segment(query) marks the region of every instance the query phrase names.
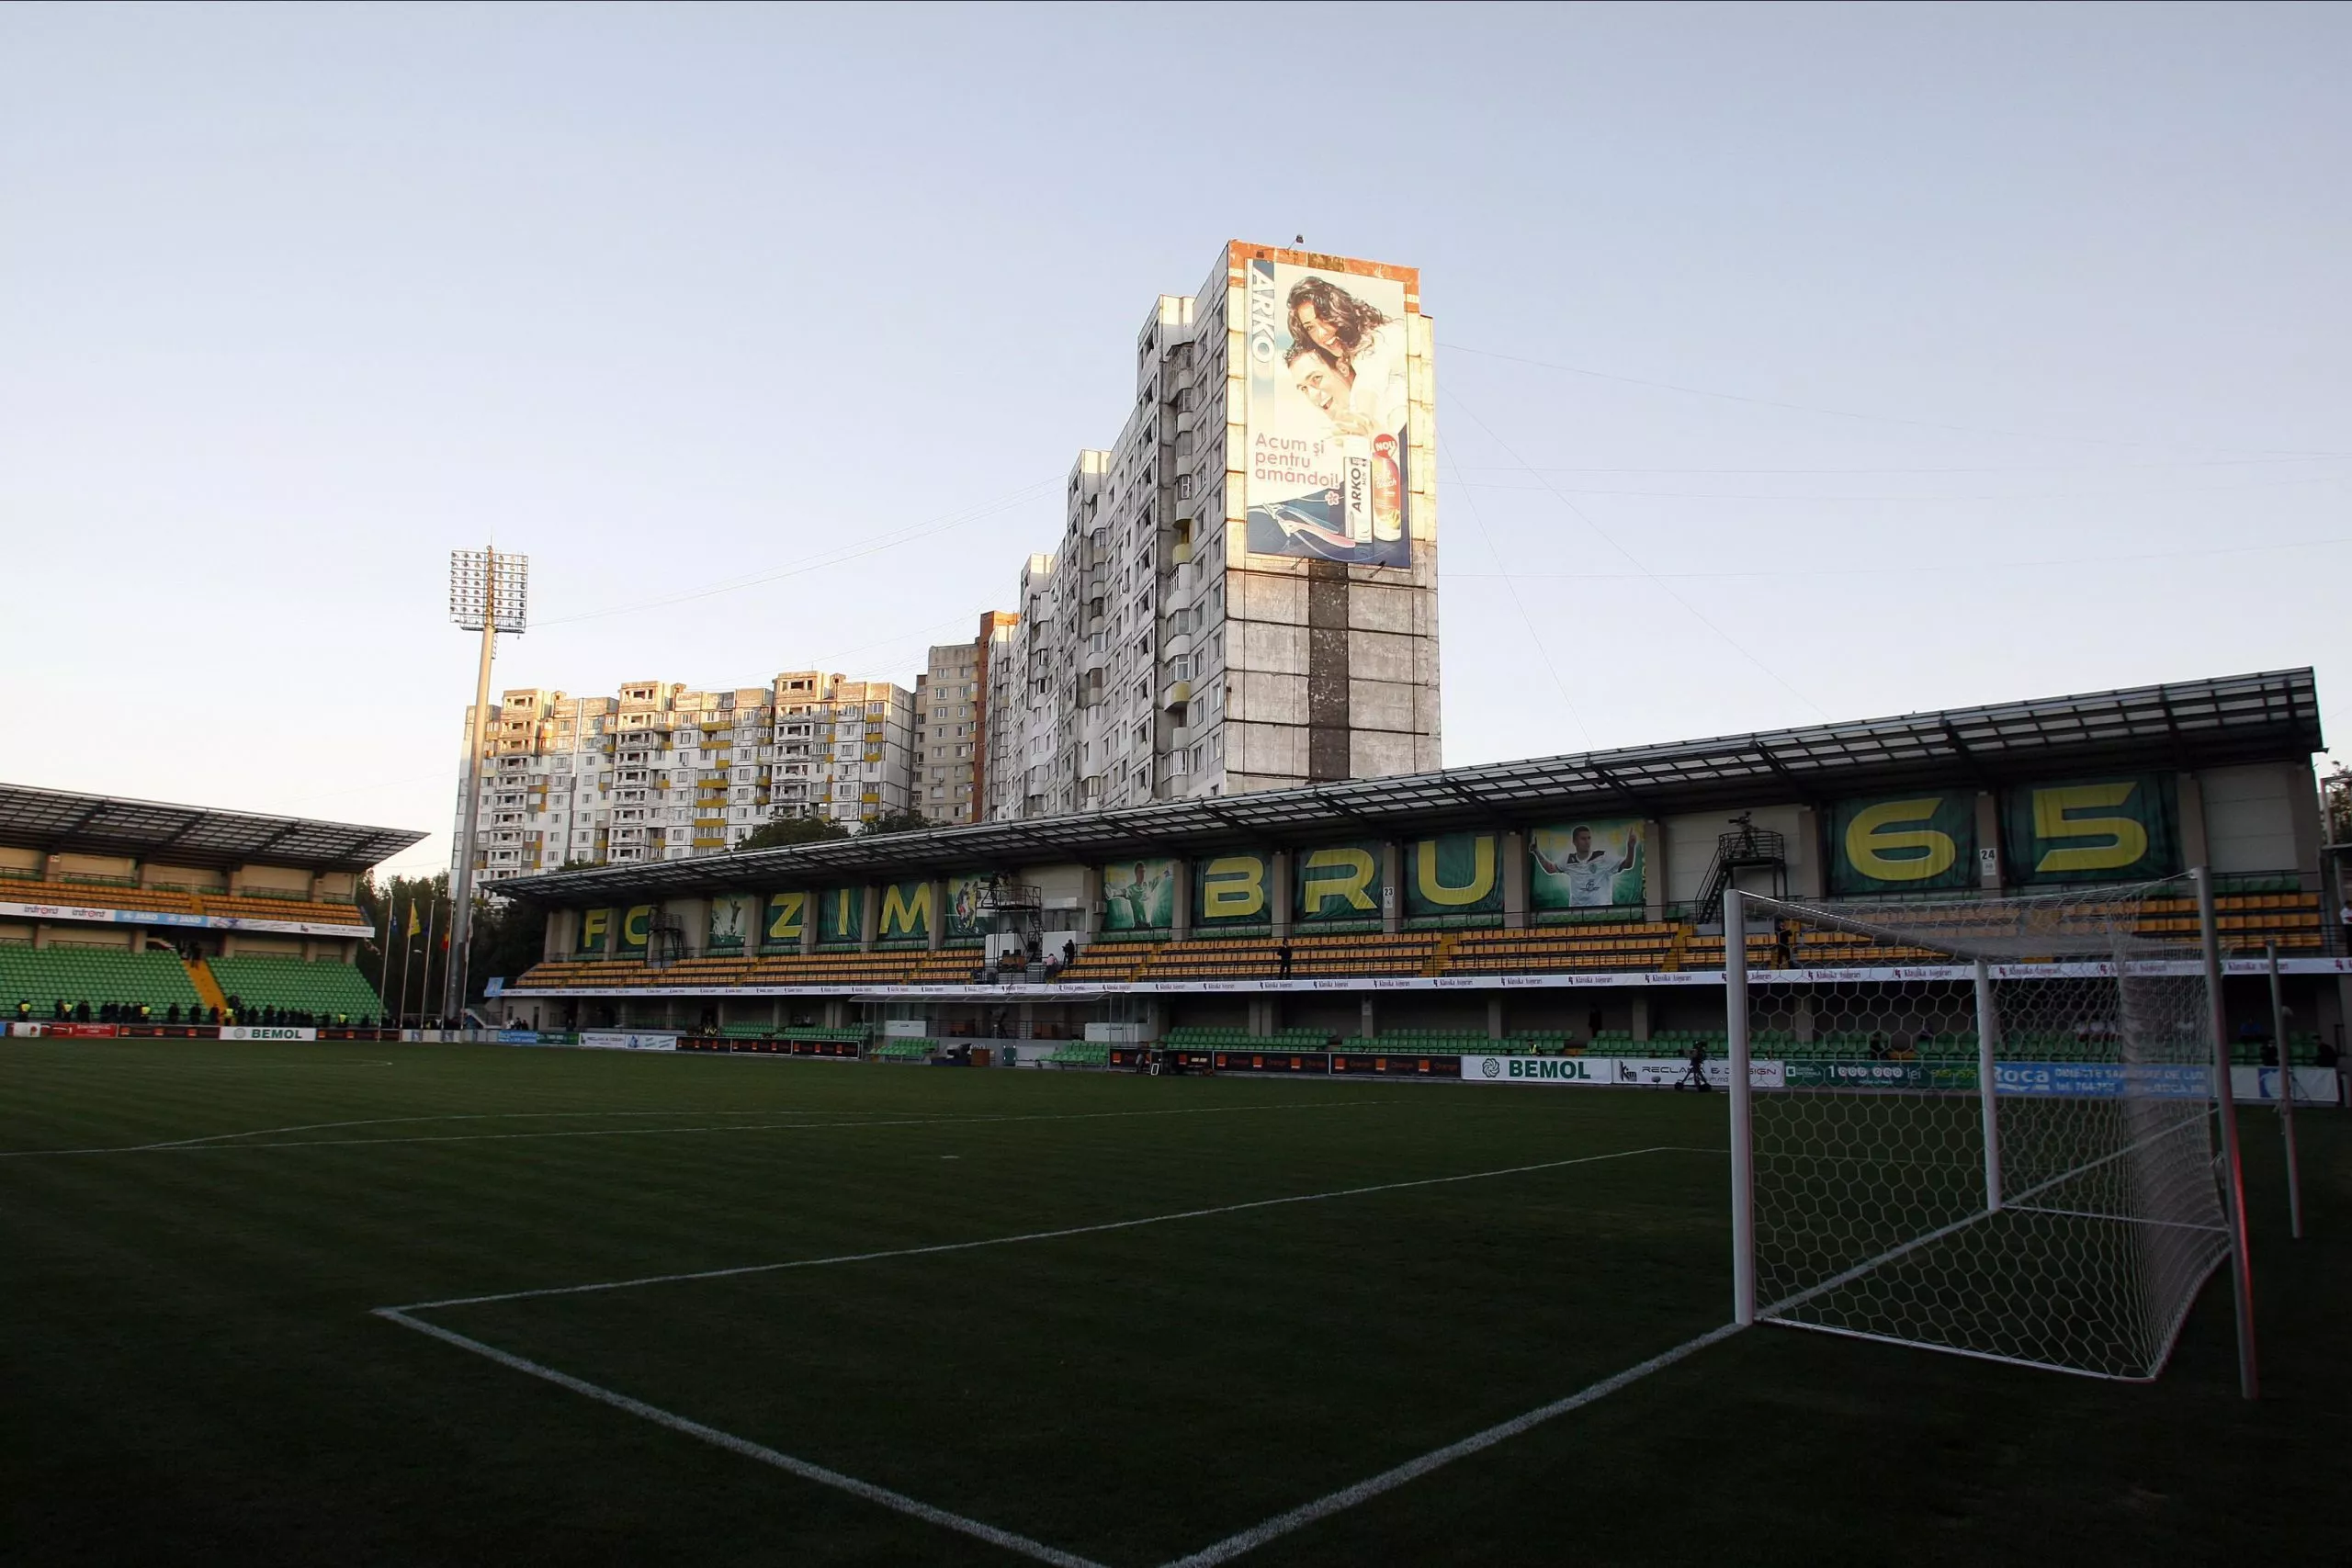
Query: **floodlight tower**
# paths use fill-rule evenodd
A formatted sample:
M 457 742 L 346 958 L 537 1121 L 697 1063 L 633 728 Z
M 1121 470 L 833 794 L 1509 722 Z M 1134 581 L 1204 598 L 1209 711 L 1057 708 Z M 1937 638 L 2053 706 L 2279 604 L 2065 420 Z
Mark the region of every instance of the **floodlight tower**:
M 492 666 L 497 633 L 523 634 L 526 620 L 527 557 L 485 549 L 451 551 L 449 604 L 451 619 L 462 628 L 481 632 L 476 694 L 469 729 L 456 873 L 451 890 L 450 959 L 445 969 L 444 1019 L 461 1019 L 468 982 L 472 886 Z

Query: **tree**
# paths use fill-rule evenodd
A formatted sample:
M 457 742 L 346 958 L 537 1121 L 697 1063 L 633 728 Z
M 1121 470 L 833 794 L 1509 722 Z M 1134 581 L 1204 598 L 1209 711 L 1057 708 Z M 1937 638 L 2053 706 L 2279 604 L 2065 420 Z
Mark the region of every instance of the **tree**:
M 542 906 L 514 898 L 490 897 L 479 901 L 469 932 L 470 961 L 468 977 L 470 1002 L 483 999 L 488 979 L 494 976 L 513 981 L 542 959 L 548 912 Z
M 828 818 L 780 816 L 772 819 L 736 847 L 740 851 L 752 851 L 832 840 L 848 837 L 848 829 Z
M 911 809 L 901 812 L 886 812 L 866 822 L 863 830 L 868 834 L 887 834 L 931 829 L 941 826 L 923 816 L 920 810 Z

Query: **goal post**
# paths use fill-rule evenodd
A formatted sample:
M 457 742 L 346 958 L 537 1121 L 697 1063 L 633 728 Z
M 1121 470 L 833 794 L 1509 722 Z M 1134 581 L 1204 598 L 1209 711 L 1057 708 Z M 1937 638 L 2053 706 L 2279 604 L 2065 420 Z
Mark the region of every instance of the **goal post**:
M 2145 1381 L 2161 1372 L 2199 1287 L 2222 1262 L 2234 1259 L 2247 1393 L 2254 1375 L 2234 1166 L 2223 1042 L 2214 1032 L 2219 1000 L 2198 936 L 2212 929 L 2202 883 L 2178 879 L 2050 896 L 1832 903 L 1728 894 L 1724 904 L 1736 1321 L 1773 1323 L 2098 1377 Z

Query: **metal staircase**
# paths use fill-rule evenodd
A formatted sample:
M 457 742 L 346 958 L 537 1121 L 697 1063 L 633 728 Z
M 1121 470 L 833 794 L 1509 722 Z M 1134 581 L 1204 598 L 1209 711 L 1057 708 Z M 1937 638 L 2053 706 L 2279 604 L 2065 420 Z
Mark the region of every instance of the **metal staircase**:
M 1724 895 L 1733 885 L 1736 872 L 1749 868 L 1769 868 L 1773 871 L 1775 894 L 1785 891 L 1786 848 L 1784 836 L 1779 831 L 1754 828 L 1747 813 L 1731 818 L 1736 830 L 1719 836 L 1716 852 L 1702 884 L 1702 891 L 1690 914 L 1693 924 L 1719 923 L 1723 919 Z

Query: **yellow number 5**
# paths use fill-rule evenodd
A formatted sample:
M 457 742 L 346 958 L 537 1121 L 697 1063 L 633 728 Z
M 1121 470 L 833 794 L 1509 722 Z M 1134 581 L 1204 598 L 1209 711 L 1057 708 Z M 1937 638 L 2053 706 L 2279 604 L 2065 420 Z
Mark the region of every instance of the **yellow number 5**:
M 2100 840 L 2104 841 L 2049 849 L 2039 857 L 2036 872 L 2080 872 L 2114 870 L 2131 866 L 2143 858 L 2148 849 L 2147 830 L 2140 821 L 2125 816 L 2075 816 L 2071 813 L 2120 807 L 2130 799 L 2138 786 L 2134 782 L 2036 789 L 2033 799 L 2033 820 L 2037 840 Z

